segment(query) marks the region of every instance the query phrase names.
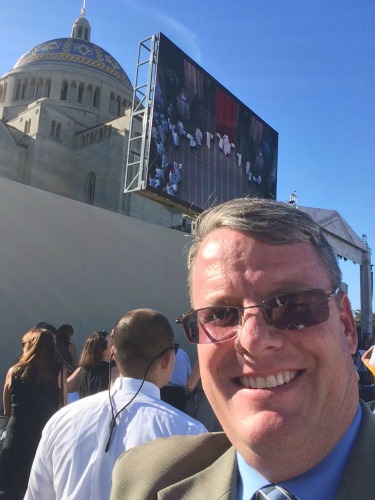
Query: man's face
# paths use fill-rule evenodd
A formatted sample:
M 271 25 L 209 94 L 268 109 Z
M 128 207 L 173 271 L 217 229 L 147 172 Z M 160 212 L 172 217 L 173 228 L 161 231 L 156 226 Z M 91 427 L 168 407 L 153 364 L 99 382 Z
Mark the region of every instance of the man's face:
M 344 296 L 340 310 L 334 297 L 329 299 L 330 316 L 324 323 L 301 330 L 283 331 L 267 324 L 260 308 L 247 309 L 244 313 L 244 320 L 236 338 L 216 344 L 203 344 L 198 346 L 200 369 L 204 390 L 227 435 L 235 447 L 250 464 L 277 481 L 277 466 L 283 479 L 289 470 L 292 478 L 321 460 L 339 440 L 353 418 L 358 404 L 357 381 L 351 356 L 355 351 L 357 338 L 348 299 Z M 331 292 L 333 287 L 331 280 L 310 244 L 270 245 L 233 230 L 221 228 L 208 235 L 203 242 L 198 253 L 193 271 L 193 305 L 195 309 L 216 305 L 252 306 L 281 293 L 316 288 Z M 273 380 L 282 384 L 272 388 Z M 272 464 L 272 475 L 267 467 Z

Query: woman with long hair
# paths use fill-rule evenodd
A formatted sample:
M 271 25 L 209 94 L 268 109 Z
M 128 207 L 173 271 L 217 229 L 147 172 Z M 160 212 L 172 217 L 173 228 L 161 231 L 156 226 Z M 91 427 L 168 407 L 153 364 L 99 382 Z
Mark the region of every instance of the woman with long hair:
M 118 374 L 114 361 L 111 362 L 112 337 L 106 331 L 98 330 L 88 337 L 81 354 L 79 362 L 79 366 L 68 379 L 68 392 L 73 392 L 78 391 L 80 398 L 88 396 L 107 389 L 109 385 L 109 379 L 114 380 Z M 109 374 L 111 370 L 111 377 Z
M 58 358 L 52 333 L 46 329 L 40 328 L 34 328 L 23 336 L 22 341 L 23 352 L 19 359 L 8 371 L 5 382 L 3 394 L 4 415 L 10 417 L 7 427 L 5 440 L 0 459 L 0 490 L 4 498 L 15 500 L 23 498 L 26 490 L 31 466 L 45 423 L 66 402 L 66 370 Z
M 70 340 L 74 333 L 74 330 L 72 326 L 68 324 L 63 324 L 57 329 L 56 336 L 56 348 L 61 358 L 68 366 L 68 376 L 76 369 L 78 365 L 77 354 L 75 344 L 70 341 Z

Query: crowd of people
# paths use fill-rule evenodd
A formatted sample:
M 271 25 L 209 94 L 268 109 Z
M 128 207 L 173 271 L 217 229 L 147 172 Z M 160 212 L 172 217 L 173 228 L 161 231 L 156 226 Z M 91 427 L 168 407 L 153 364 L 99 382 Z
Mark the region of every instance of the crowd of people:
M 208 432 L 203 424 L 186 413 L 187 386 L 191 370 L 189 355 L 175 343 L 172 328 L 167 318 L 158 312 L 148 309 L 140 309 L 126 313 L 117 323 L 111 334 L 104 330 L 97 330 L 88 337 L 78 361 L 75 344 L 71 340 L 74 330 L 71 325 L 65 324 L 56 329 L 51 323 L 40 322 L 22 337 L 22 352 L 16 358 L 6 377 L 3 396 L 4 415 L 9 418 L 0 459 L 0 497 L 8 500 L 64 498 L 109 498 L 111 483 L 111 471 L 116 460 L 125 450 L 157 437 Z
M 192 367 L 189 358 L 176 341 L 170 321 L 158 311 L 143 308 L 126 312 L 115 324 L 111 332 L 99 330 L 88 337 L 79 360 L 70 339 L 74 329 L 67 324 L 57 329 L 45 322 L 39 323 L 22 337 L 22 350 L 7 373 L 3 396 L 4 414 L 10 418 L 0 459 L 0 496 L 5 499 L 46 500 L 76 498 L 123 500 L 225 498 L 229 499 L 368 500 L 374 498 L 371 472 L 375 464 L 375 420 L 373 400 L 367 404 L 359 398 L 359 364 L 356 358 L 358 338 L 349 300 L 341 286 L 341 274 L 335 254 L 318 225 L 305 213 L 287 203 L 255 198 L 232 200 L 203 212 L 197 220 L 197 233 L 189 251 L 187 264 L 192 308 L 177 319 L 188 341 L 196 345 L 198 361 Z M 78 392 L 78 401 L 67 404 L 67 393 Z M 370 349 L 361 355 L 365 364 L 372 354 Z

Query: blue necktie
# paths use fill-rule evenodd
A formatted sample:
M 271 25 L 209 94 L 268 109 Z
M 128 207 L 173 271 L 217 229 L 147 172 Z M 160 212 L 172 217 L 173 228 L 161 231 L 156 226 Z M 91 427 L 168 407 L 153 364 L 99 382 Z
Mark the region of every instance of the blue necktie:
M 298 500 L 298 498 L 290 492 L 281 486 L 275 485 L 268 485 L 256 491 L 251 500 Z

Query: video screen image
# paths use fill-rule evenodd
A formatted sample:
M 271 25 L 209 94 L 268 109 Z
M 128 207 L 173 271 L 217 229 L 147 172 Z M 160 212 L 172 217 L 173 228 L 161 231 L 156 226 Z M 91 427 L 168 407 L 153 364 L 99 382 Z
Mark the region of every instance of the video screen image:
M 170 203 L 185 207 L 197 213 L 209 207 L 234 198 L 248 196 L 271 198 L 276 198 L 278 133 L 221 85 L 166 37 L 160 33 L 160 37 L 150 141 L 150 151 L 148 167 L 147 190 L 167 199 Z

